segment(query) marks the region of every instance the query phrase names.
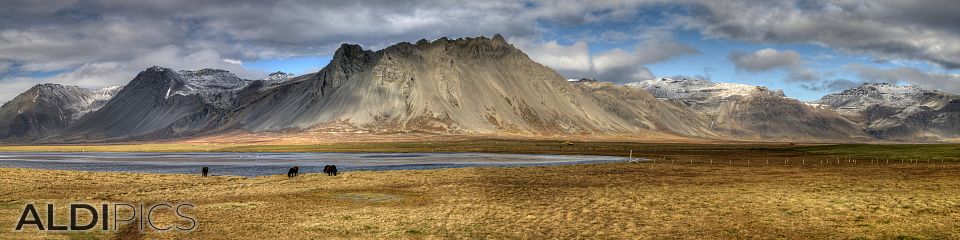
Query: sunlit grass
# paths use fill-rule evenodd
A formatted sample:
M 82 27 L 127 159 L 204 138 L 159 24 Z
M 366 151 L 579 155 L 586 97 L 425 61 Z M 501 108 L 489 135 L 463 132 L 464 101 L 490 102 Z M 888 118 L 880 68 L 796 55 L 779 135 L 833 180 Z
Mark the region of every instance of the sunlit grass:
M 275 239 L 280 238 L 350 238 L 371 239 L 394 238 L 612 238 L 626 239 L 647 238 L 786 238 L 790 239 L 885 238 L 908 236 L 923 238 L 960 238 L 960 164 L 763 164 L 757 163 L 711 164 L 698 161 L 693 163 L 624 163 L 543 167 L 473 168 L 408 171 L 347 172 L 335 177 L 308 173 L 293 179 L 280 175 L 246 178 L 224 176 L 203 178 L 196 175 L 101 173 L 0 168 L 0 216 L 13 216 L 0 219 L 0 238 L 82 238 L 90 235 L 51 233 L 39 236 L 9 232 L 25 202 L 191 202 L 198 205 L 194 212 L 200 222 L 199 230 L 189 233 L 147 233 L 146 239 L 211 238 Z

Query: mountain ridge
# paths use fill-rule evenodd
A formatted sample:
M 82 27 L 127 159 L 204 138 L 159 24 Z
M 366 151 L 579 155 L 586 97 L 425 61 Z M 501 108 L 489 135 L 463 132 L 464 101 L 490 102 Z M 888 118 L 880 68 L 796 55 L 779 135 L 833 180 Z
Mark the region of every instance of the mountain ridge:
M 45 83 L 36 85 L 0 106 L 0 138 L 11 138 L 16 139 L 45 137 L 45 136 L 58 134 L 83 116 L 99 109 L 123 87 L 114 86 L 98 89 L 89 89 L 52 83 Z
M 894 140 L 923 139 L 930 140 L 955 138 L 960 137 L 960 127 L 956 123 L 960 122 L 960 96 L 942 92 L 922 89 L 916 86 L 899 86 L 886 83 L 865 83 L 859 86 L 838 93 L 826 95 L 817 102 L 828 106 L 862 125 L 865 131 L 876 138 Z
M 836 100 L 807 103 L 786 97 L 782 91 L 735 83 L 715 83 L 707 80 L 662 78 L 621 85 L 589 79 L 569 81 L 553 70 L 534 61 L 499 35 L 489 37 L 427 40 L 400 43 L 375 51 L 353 44 L 341 44 L 330 63 L 317 72 L 296 76 L 280 72 L 258 80 L 242 79 L 227 71 L 214 69 L 175 70 L 157 66 L 146 69 L 95 108 L 53 127 L 54 131 L 36 132 L 21 138 L 52 142 L 107 141 L 184 138 L 236 131 L 261 132 L 297 132 L 320 128 L 377 133 L 416 132 L 463 135 L 505 133 L 525 135 L 574 135 L 583 134 L 658 135 L 665 134 L 692 138 L 770 141 L 871 141 L 875 139 L 909 141 L 916 135 L 901 133 L 936 125 L 934 136 L 951 137 L 953 129 L 947 126 L 960 107 L 960 100 L 949 99 L 930 106 L 905 107 L 911 111 L 898 111 L 907 127 L 878 129 L 860 121 L 861 111 L 842 112 L 839 108 L 856 101 Z M 20 103 L 30 96 L 29 90 L 17 98 Z M 16 110 L 5 104 L 0 113 Z M 73 103 L 61 102 L 64 107 Z

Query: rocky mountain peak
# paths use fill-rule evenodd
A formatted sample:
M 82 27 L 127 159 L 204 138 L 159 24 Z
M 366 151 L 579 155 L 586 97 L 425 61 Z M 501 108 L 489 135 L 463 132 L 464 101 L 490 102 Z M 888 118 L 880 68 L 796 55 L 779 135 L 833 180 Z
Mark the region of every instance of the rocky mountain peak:
M 293 76 L 293 74 L 280 71 L 276 71 L 278 72 L 275 72 L 268 74 L 268 77 L 289 77 Z
M 153 102 L 163 102 L 172 97 L 178 95 L 182 96 L 199 95 L 204 102 L 220 107 L 228 107 L 232 101 L 233 92 L 246 86 L 251 82 L 244 80 L 227 71 L 218 69 L 204 69 L 193 71 L 184 70 L 174 71 L 168 68 L 155 66 L 147 69 L 139 74 L 125 87 L 117 94 L 120 99 L 137 98 L 146 98 Z
M 36 85 L 3 105 L 0 109 L 0 137 L 27 138 L 42 136 L 46 134 L 58 133 L 71 123 L 88 113 L 95 111 L 101 107 L 118 92 L 119 87 L 111 87 L 100 89 L 89 89 L 52 83 L 45 83 Z
M 923 89 L 919 87 L 911 85 L 900 86 L 887 83 L 865 83 L 857 87 L 845 90 L 839 93 L 829 94 L 820 99 L 818 103 L 824 104 L 842 110 L 861 110 L 867 107 L 874 105 L 898 107 L 904 107 L 914 105 L 921 105 L 938 95 L 942 95 L 942 93 Z
M 493 43 L 498 44 L 507 44 L 507 43 L 503 36 L 498 33 L 494 35 L 492 39 Z
M 295 76 L 294 74 L 282 72 L 283 71 L 276 71 L 278 72 L 271 73 L 266 77 L 263 80 L 270 82 L 274 82 L 277 83 L 282 82 L 286 80 Z
M 178 72 L 187 83 L 188 86 L 195 89 L 204 88 L 233 89 L 243 87 L 247 82 L 229 71 L 217 69 L 200 69 L 202 70 L 192 71 L 182 70 Z
M 377 58 L 376 54 L 372 51 L 363 49 L 360 45 L 343 43 L 335 52 L 330 64 L 326 67 L 339 68 L 346 72 L 352 72 L 358 69 L 373 63 Z
M 894 94 L 903 95 L 916 94 L 930 91 L 922 89 L 914 85 L 908 85 L 900 86 L 888 83 L 864 83 L 857 87 L 843 91 L 842 94 Z
M 414 44 L 407 42 L 403 42 L 395 44 L 378 51 L 364 50 L 360 45 L 343 43 L 335 52 L 330 66 L 354 66 L 361 67 L 375 62 L 383 56 L 388 55 L 399 57 L 405 57 L 415 55 L 416 52 L 426 50 L 432 48 L 441 48 L 454 57 L 461 58 L 474 59 L 490 57 L 501 57 L 511 53 L 521 52 L 506 41 L 502 35 L 496 34 L 492 38 L 482 37 L 470 37 L 454 39 L 452 40 L 446 37 L 442 37 L 431 42 L 425 39 L 421 39 Z
M 956 112 L 960 107 L 960 96 L 937 91 L 926 90 L 914 85 L 898 85 L 886 83 L 865 83 L 860 86 L 824 96 L 817 103 L 829 106 L 864 126 L 865 131 L 877 138 L 890 139 L 919 139 L 956 138 L 960 129 L 956 123 L 960 117 Z
M 365 50 L 359 45 L 355 44 L 351 44 L 343 43 L 335 52 L 333 58 L 334 60 L 343 59 L 350 59 L 365 58 L 372 54 L 373 51 Z
M 54 91 L 67 88 L 69 87 L 61 84 L 53 83 L 42 83 L 34 86 L 29 90 L 28 91 L 40 92 L 43 91 Z
M 169 68 L 158 66 L 153 66 L 148 68 L 143 72 L 157 72 L 155 73 L 164 72 L 172 72 L 173 70 Z
M 141 72 L 132 80 L 130 82 L 125 89 L 135 90 L 136 89 L 160 89 L 164 90 L 182 87 L 185 83 L 178 73 L 168 68 L 157 66 L 153 66 Z
M 761 93 L 763 94 L 783 97 L 784 93 L 780 90 L 771 90 L 762 86 L 757 86 L 735 83 L 716 83 L 708 80 L 682 77 L 671 78 L 663 77 L 659 78 L 632 83 L 627 84 L 627 86 L 642 88 L 659 98 L 664 98 L 674 100 L 698 100 L 721 99 L 736 96 L 744 96 Z

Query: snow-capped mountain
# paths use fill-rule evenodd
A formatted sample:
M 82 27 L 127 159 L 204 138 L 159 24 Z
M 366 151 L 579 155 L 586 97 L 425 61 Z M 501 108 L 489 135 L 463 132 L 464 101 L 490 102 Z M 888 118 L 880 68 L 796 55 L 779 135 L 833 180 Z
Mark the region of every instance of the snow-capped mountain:
M 97 111 L 88 114 L 66 129 L 63 137 L 78 140 L 140 137 L 161 138 L 179 134 L 194 134 L 214 130 L 222 118 L 240 104 L 240 95 L 249 86 L 258 81 L 250 81 L 242 79 L 227 71 L 214 69 L 204 69 L 196 71 L 176 71 L 161 67 L 152 67 L 139 74 L 110 101 Z
M 850 119 L 861 124 L 867 133 L 877 138 L 897 140 L 955 138 L 960 135 L 960 96 L 937 91 L 933 91 L 922 89 L 916 86 L 901 86 L 884 83 L 866 83 L 860 86 L 837 93 L 827 95 L 817 102 L 835 109 Z
M 837 109 L 843 112 L 860 112 L 872 106 L 877 105 L 888 107 L 903 108 L 927 106 L 925 107 L 936 107 L 935 105 L 939 104 L 938 100 L 945 96 L 945 94 L 933 91 L 925 90 L 913 85 L 901 86 L 884 83 L 864 83 L 863 85 L 837 93 L 827 95 L 817 102 Z
M 243 87 L 249 83 L 249 81 L 241 79 L 232 73 L 224 70 L 214 69 L 201 69 L 203 70 L 192 71 L 182 70 L 178 72 L 185 82 L 186 84 L 183 88 L 178 90 L 174 94 L 188 95 L 197 93 L 203 91 L 212 91 L 238 89 Z
M 706 115 L 711 129 L 720 135 L 751 139 L 807 140 L 814 139 L 853 139 L 865 137 L 856 125 L 831 110 L 820 108 L 785 96 L 782 90 L 770 90 L 765 87 L 733 83 L 716 83 L 707 80 L 683 78 L 660 78 L 627 84 L 627 86 L 644 89 L 660 99 L 688 106 Z
M 80 102 L 77 105 L 77 114 L 73 115 L 73 120 L 76 120 L 85 115 L 89 113 L 97 110 L 104 105 L 118 93 L 124 87 L 120 86 L 111 86 L 103 88 L 90 90 L 88 91 L 85 98 L 81 98 Z
M 734 96 L 744 96 L 759 92 L 771 92 L 766 87 L 749 85 L 734 83 L 715 83 L 708 80 L 681 78 L 676 79 L 670 78 L 659 78 L 626 84 L 628 86 L 636 87 L 644 89 L 659 98 L 663 98 L 672 100 L 695 101 L 704 101 L 708 100 L 713 101 L 722 100 Z M 775 90 L 772 94 L 783 96 L 782 90 Z
M 229 108 L 236 103 L 236 92 L 250 84 L 253 81 L 244 80 L 229 72 L 224 70 L 214 69 L 201 69 L 203 70 L 191 71 L 182 70 L 177 72 L 182 79 L 183 85 L 175 90 L 173 86 L 168 90 L 167 98 L 171 95 L 198 95 L 207 103 L 219 108 Z
M 567 80 L 551 69 L 535 62 L 500 36 L 400 43 L 377 51 L 366 50 L 358 45 L 343 44 L 335 53 L 330 63 L 318 72 L 294 77 L 279 71 L 262 80 L 244 80 L 227 71 L 211 69 L 180 71 L 154 66 L 140 73 L 123 88 L 92 90 L 56 85 L 38 85 L 5 104 L 0 111 L 0 139 L 35 140 L 63 142 L 177 138 L 234 131 L 294 131 L 325 127 L 376 132 L 402 132 L 409 131 L 464 134 L 483 134 L 503 132 L 538 135 L 579 134 L 676 135 L 699 138 L 792 141 L 868 141 L 876 138 L 912 141 L 929 137 L 951 137 L 960 133 L 960 101 L 956 96 L 909 87 L 869 85 L 828 96 L 819 102 L 807 103 L 785 97 L 782 91 L 736 83 L 715 83 L 707 80 L 680 78 L 662 78 L 621 85 L 587 79 Z
M 265 80 L 243 81 L 228 73 L 217 70 L 181 71 L 155 67 L 142 72 L 101 109 L 84 117 L 70 127 L 59 139 L 70 141 L 183 137 L 213 132 L 234 130 L 255 131 L 273 131 L 307 129 L 320 125 L 376 131 L 422 131 L 446 133 L 486 133 L 504 131 L 519 133 L 636 133 L 642 128 L 601 107 L 594 98 L 579 90 L 551 69 L 535 62 L 499 35 L 492 38 L 441 39 L 397 44 L 378 51 L 365 50 L 358 45 L 343 44 L 335 53 L 331 63 L 318 72 L 292 78 L 277 84 L 267 84 Z
M 59 133 L 67 126 L 83 116 L 100 108 L 115 95 L 122 88 L 117 86 L 98 89 L 91 89 L 49 83 L 37 85 L 4 104 L 0 109 L 0 138 L 31 138 Z
M 278 72 L 271 73 L 266 77 L 262 79 L 268 83 L 273 84 L 281 83 L 286 81 L 289 79 L 294 77 L 295 75 L 290 73 L 286 73 L 281 71 L 276 71 Z

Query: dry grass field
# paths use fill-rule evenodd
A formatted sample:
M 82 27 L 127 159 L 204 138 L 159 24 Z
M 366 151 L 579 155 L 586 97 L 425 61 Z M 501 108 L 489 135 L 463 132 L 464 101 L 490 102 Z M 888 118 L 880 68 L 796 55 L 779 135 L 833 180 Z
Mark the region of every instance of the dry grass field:
M 306 174 L 290 179 L 280 175 L 249 178 L 223 176 L 202 178 L 194 175 L 107 173 L 0 168 L 0 239 L 87 239 L 108 238 L 131 239 L 214 239 L 417 238 L 421 239 L 472 238 L 614 238 L 618 239 L 669 238 L 719 239 L 740 238 L 779 238 L 798 239 L 821 238 L 960 238 L 960 163 L 854 163 L 844 160 L 840 163 L 782 162 L 734 162 L 732 157 L 725 164 L 722 160 L 669 161 L 538 167 L 471 168 L 409 171 L 347 172 L 335 177 L 318 174 Z M 140 234 L 128 226 L 117 232 L 59 233 L 11 232 L 25 202 L 43 203 L 100 202 L 148 203 L 159 202 L 190 202 L 198 205 L 191 213 L 199 219 L 199 229 L 189 233 L 151 232 Z

